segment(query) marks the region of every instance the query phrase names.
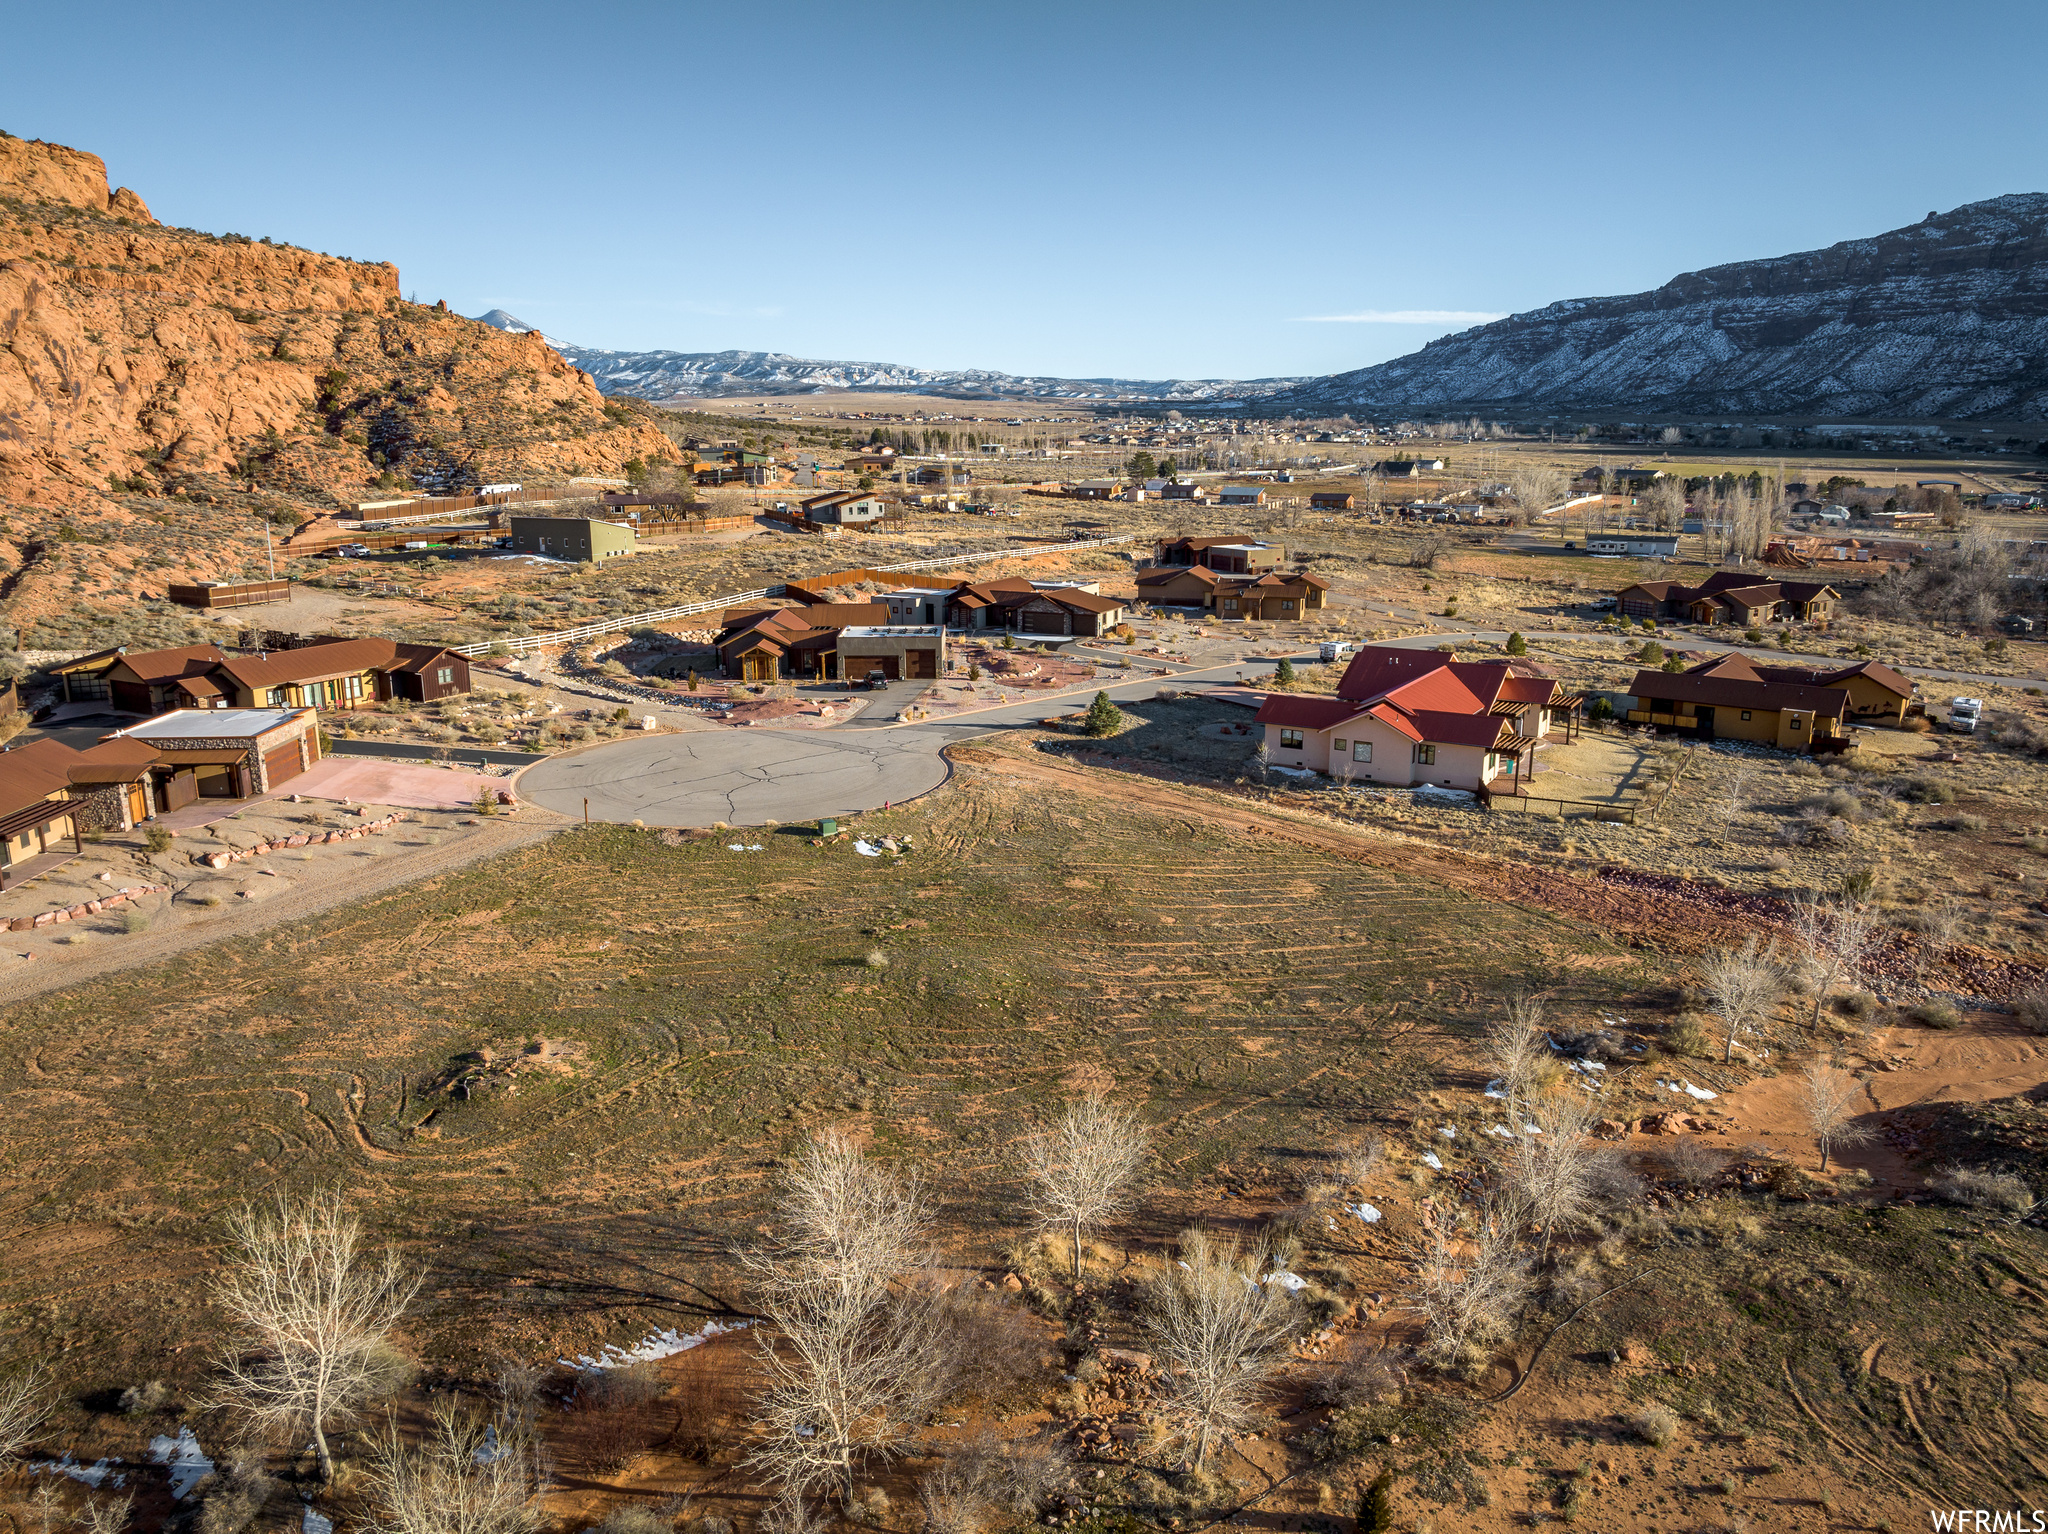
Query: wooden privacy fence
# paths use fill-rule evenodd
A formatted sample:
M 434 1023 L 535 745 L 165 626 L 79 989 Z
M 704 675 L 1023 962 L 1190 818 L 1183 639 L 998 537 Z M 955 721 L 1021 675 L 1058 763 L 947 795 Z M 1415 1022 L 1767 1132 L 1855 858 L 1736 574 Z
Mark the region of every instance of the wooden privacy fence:
M 1483 802 L 1490 812 L 1549 815 L 1554 813 L 1560 818 L 1571 818 L 1575 812 L 1581 817 L 1617 823 L 1637 824 L 1637 811 L 1633 805 L 1620 805 L 1534 795 L 1501 793 L 1483 795 Z
M 501 646 L 513 654 L 577 643 L 606 635 L 724 609 L 742 603 L 787 595 L 787 583 L 607 620 L 547 634 L 516 636 L 453 647 L 455 652 L 470 658 L 486 654 Z M 1126 534 L 1100 539 L 1026 549 L 1002 549 L 839 572 L 794 583 L 809 591 L 855 579 L 879 580 L 888 575 L 935 569 L 1009 557 L 1025 557 L 1109 546 L 1128 541 L 1137 534 Z
M 222 609 L 257 605 L 290 600 L 292 582 L 288 580 L 212 583 L 190 585 L 174 584 L 167 587 L 167 596 L 173 603 L 201 609 Z

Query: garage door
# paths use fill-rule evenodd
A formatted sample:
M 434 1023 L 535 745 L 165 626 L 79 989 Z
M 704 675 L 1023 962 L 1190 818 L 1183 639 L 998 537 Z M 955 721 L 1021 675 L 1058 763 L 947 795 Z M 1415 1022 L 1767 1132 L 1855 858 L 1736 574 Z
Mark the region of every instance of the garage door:
M 936 650 L 912 649 L 905 652 L 906 675 L 912 679 L 937 679 L 938 673 Z
M 1059 635 L 1065 630 L 1065 614 L 1058 612 L 1026 611 L 1022 615 L 1022 628 L 1027 633 Z
M 264 753 L 263 758 L 265 773 L 269 789 L 273 791 L 283 782 L 299 775 L 304 769 L 300 745 L 296 740 Z

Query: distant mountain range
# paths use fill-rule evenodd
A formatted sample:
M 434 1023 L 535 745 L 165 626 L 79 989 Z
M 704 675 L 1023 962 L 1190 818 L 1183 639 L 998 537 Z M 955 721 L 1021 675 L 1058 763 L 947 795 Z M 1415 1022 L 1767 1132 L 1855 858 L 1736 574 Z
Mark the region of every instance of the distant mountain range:
M 2031 419 L 2048 415 L 2048 194 L 2013 194 L 1964 206 L 1909 227 L 1811 252 L 1721 266 L 1681 276 L 1653 291 L 1624 297 L 1568 300 L 1439 339 L 1408 356 L 1270 394 L 1259 408 L 1397 418 L 1473 412 L 1525 417 L 1538 412 L 1658 415 Z
M 728 351 L 711 353 L 629 352 L 585 347 L 545 337 L 563 357 L 592 376 L 602 393 L 631 395 L 656 402 L 740 395 L 787 395 L 849 390 L 914 393 L 987 399 L 1004 398 L 1206 402 L 1256 399 L 1311 380 L 1299 377 L 1246 380 L 1154 380 L 1024 377 L 986 370 L 939 370 L 880 363 L 805 359 L 772 352 Z M 475 318 L 499 329 L 520 334 L 534 329 L 500 308 Z

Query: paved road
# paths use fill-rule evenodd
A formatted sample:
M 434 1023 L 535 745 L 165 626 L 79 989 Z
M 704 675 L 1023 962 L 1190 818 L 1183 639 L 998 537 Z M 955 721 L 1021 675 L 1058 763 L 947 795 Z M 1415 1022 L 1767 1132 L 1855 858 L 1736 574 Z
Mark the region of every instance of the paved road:
M 914 798 L 944 783 L 949 770 L 940 753 L 944 746 L 1023 725 L 1084 701 L 1072 696 L 1030 701 L 956 718 L 888 728 L 861 728 L 857 719 L 839 728 L 778 731 L 754 727 L 623 740 L 534 764 L 518 780 L 518 797 L 564 815 L 590 819 L 676 827 L 755 826 L 872 809 Z M 1114 700 L 1149 699 L 1159 687 L 1224 686 L 1271 668 L 1271 660 L 1256 660 L 1104 687 Z

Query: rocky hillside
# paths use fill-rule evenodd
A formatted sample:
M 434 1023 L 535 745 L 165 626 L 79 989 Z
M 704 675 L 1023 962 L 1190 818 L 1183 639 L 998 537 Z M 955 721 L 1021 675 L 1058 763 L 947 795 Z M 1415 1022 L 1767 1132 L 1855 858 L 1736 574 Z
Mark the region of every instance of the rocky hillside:
M 811 360 L 773 352 L 725 351 L 712 353 L 630 352 L 584 347 L 556 340 L 550 343 L 591 376 L 603 392 L 661 402 L 738 395 L 802 394 L 828 391 L 909 392 L 989 399 L 1014 398 L 1094 400 L 1210 400 L 1260 397 L 1305 382 L 1301 378 L 1178 380 L 1028 377 L 983 370 L 940 370 L 881 363 Z M 478 319 L 512 333 L 534 333 L 531 327 L 501 309 L 493 309 Z
M 109 189 L 102 160 L 72 148 L 0 136 L 0 617 L 24 638 L 89 640 L 96 611 L 115 610 L 174 581 L 238 574 L 262 563 L 262 522 L 288 526 L 383 489 L 616 472 L 627 459 L 673 453 L 667 438 L 533 335 L 515 335 L 400 299 L 398 269 L 228 234 L 216 236 L 160 224 L 135 192 Z
M 1721 266 L 1678 277 L 1654 291 L 1623 297 L 1568 300 L 1434 341 L 1409 357 L 1327 378 L 1272 397 L 1273 406 L 1411 416 L 1467 411 L 2018 419 L 2048 416 L 2048 194 L 2015 194 L 1967 205 L 1910 227 L 1801 254 Z

